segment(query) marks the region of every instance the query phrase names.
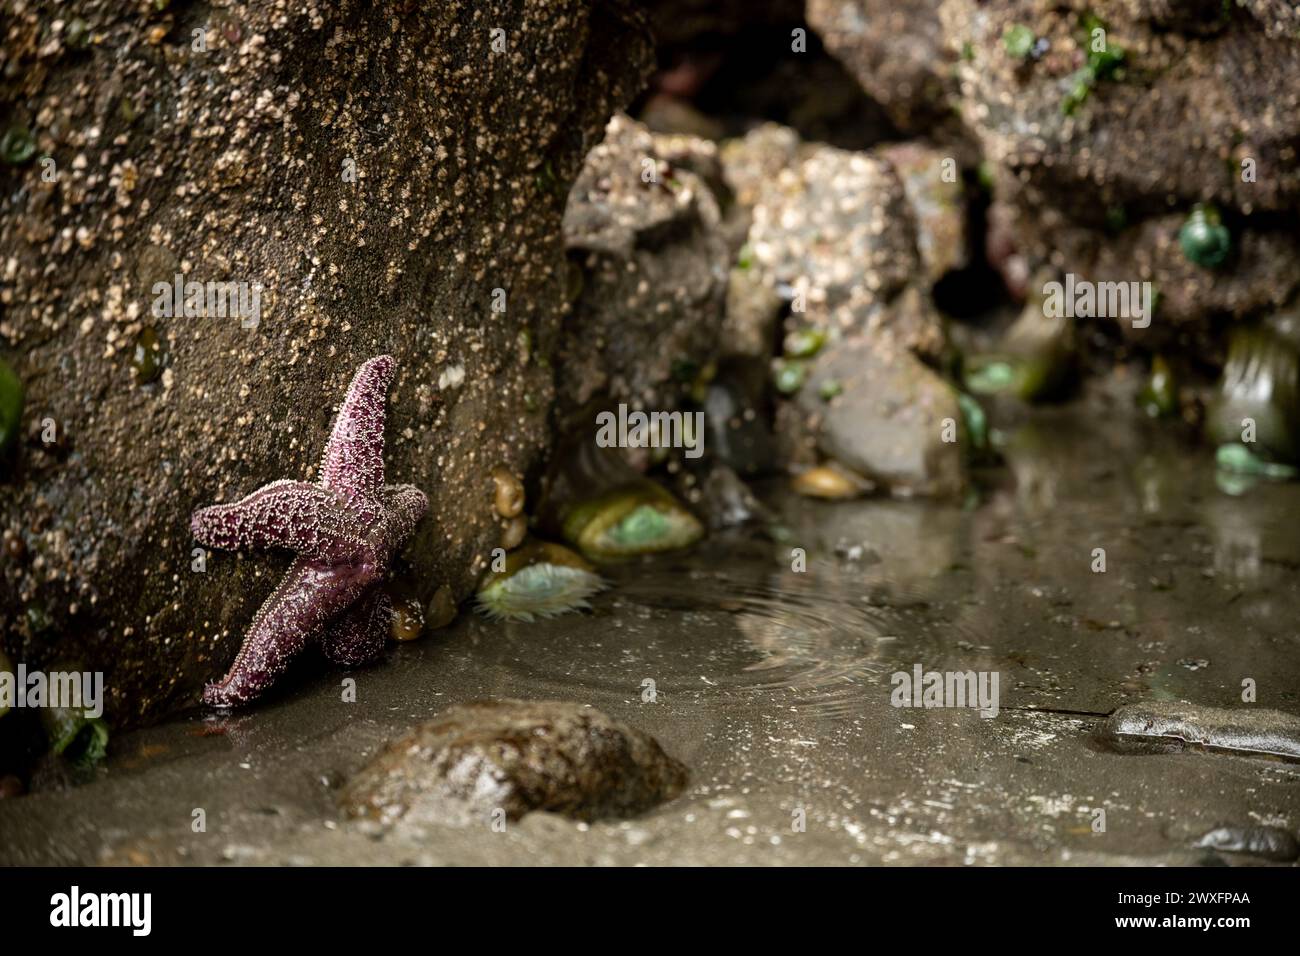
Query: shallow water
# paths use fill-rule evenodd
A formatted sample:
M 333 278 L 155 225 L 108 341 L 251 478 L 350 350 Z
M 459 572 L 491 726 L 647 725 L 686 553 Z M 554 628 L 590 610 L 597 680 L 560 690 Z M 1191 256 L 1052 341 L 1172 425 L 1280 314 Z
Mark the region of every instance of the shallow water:
M 592 612 L 531 624 L 494 624 L 465 610 L 452 627 L 390 650 L 383 663 L 357 673 L 358 700 L 342 703 L 339 673 L 306 662 L 267 704 L 230 719 L 195 717 L 113 739 L 107 767 L 89 784 L 0 802 L 0 862 L 401 863 L 1089 863 L 1258 861 L 1193 846 L 1219 825 L 1300 827 L 1300 766 L 1216 752 L 1119 756 L 1094 745 L 1098 716 L 1133 701 L 1181 699 L 1214 707 L 1241 707 L 1243 679 L 1255 680 L 1259 706 L 1300 714 L 1300 484 L 1261 485 L 1236 498 L 1217 488 L 1208 451 L 1185 448 L 1141 422 L 1107 421 L 1094 409 L 1046 411 L 1006 431 L 1007 467 L 985 475 L 983 494 L 962 506 L 880 500 L 833 504 L 792 498 L 773 485 L 758 489 L 777 517 L 775 526 L 716 536 L 689 554 L 607 568 L 612 588 L 594 599 Z M 335 806 L 337 787 L 387 740 L 456 701 L 505 696 L 581 700 L 651 733 L 693 772 L 686 795 L 636 820 L 585 825 L 536 813 L 498 833 L 490 829 L 399 826 L 388 833 L 342 819 Z M 987 720 L 971 709 L 893 708 L 890 674 L 923 669 L 998 672 L 1001 712 Z M 1090 570 L 1098 546 L 1106 550 L 1106 573 Z M 792 570 L 792 548 L 806 552 L 806 572 Z M 194 832 L 195 809 L 204 810 L 206 832 Z

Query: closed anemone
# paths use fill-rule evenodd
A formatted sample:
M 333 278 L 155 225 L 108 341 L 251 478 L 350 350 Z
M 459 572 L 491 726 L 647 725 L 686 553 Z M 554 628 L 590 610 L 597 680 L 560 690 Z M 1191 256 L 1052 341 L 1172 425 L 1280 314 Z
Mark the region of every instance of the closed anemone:
M 565 537 L 586 556 L 594 560 L 614 559 L 674 550 L 691 546 L 705 533 L 702 523 L 666 491 L 649 481 L 640 481 L 575 506 L 564 520 Z
M 504 570 L 492 573 L 479 588 L 476 599 L 479 609 L 491 619 L 528 622 L 590 607 L 589 598 L 605 588 L 605 582 L 585 561 L 568 549 L 551 543 L 533 541 L 508 556 Z

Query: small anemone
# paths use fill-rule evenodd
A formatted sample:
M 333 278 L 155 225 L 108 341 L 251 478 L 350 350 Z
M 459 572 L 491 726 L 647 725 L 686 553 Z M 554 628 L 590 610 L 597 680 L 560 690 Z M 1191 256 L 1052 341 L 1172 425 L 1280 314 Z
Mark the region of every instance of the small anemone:
M 478 591 L 476 597 L 479 610 L 493 620 L 531 622 L 590 607 L 588 599 L 605 588 L 605 581 L 579 556 L 559 545 L 534 541 L 508 556 L 504 570 L 491 574 Z
M 681 549 L 692 545 L 702 537 L 704 529 L 700 521 L 670 494 L 652 482 L 641 480 L 586 502 L 571 510 L 564 520 L 565 537 L 577 546 L 584 555 L 594 560 L 614 559 Z

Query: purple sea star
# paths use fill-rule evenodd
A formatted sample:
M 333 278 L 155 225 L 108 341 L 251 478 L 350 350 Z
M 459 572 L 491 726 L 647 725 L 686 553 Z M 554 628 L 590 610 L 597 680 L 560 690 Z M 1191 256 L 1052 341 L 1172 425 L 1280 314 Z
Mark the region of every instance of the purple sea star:
M 340 409 L 323 456 L 318 484 L 288 480 L 274 481 L 237 502 L 201 508 L 191 518 L 193 536 L 204 545 L 224 549 L 285 547 L 299 557 L 255 616 L 235 661 L 223 679 L 204 688 L 203 701 L 212 706 L 229 707 L 249 703 L 273 683 L 303 647 L 318 639 L 327 658 L 352 667 L 373 659 L 381 652 L 389 627 L 391 604 L 381 586 L 393 558 L 413 532 L 428 507 L 425 495 L 413 485 L 384 486 L 383 456 L 386 393 L 396 364 L 391 356 L 381 355 L 363 364 L 356 373 Z

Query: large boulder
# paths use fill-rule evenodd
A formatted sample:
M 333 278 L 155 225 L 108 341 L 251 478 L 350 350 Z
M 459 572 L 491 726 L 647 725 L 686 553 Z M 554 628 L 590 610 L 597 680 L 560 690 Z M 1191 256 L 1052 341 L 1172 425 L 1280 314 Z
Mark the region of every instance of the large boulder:
M 546 446 L 553 372 L 536 350 L 556 339 L 564 301 L 565 270 L 560 224 L 567 188 L 609 118 L 643 83 L 652 52 L 640 15 L 621 2 L 464 0 L 418 5 L 351 1 L 290 7 L 260 0 L 225 7 L 87 3 L 11 5 L 0 57 L 0 103 L 11 124 L 0 174 L 0 350 L 26 386 L 26 417 L 35 431 L 0 482 L 5 558 L 0 576 L 0 643 L 32 668 L 59 658 L 107 672 L 109 717 L 128 724 L 192 702 L 201 685 L 227 668 L 254 613 L 287 565 L 287 557 L 212 553 L 200 571 L 187 523 L 196 506 L 236 498 L 275 478 L 312 479 L 336 406 L 360 362 L 387 351 L 399 362 L 389 404 L 386 463 L 390 480 L 416 484 L 431 506 L 407 552 L 410 582 L 426 596 L 444 583 L 458 596 L 469 592 L 502 532 L 492 510 L 492 469 L 500 464 L 521 475 Z M 191 281 L 261 284 L 260 322 L 208 316 L 155 317 L 153 287 L 181 272 Z M 45 419 L 56 423 L 58 440 L 46 442 Z

